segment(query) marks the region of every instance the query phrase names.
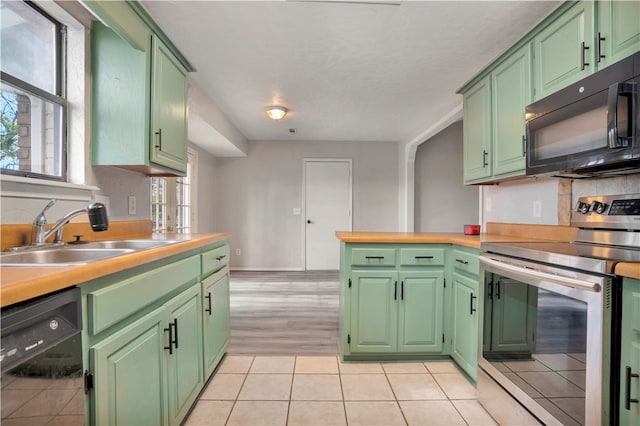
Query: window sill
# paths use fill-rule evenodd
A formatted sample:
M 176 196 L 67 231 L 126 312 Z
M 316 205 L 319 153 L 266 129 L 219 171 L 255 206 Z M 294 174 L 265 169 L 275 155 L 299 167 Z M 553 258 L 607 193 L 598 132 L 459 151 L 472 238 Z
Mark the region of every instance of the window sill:
M 91 192 L 101 190 L 96 186 L 32 178 L 2 174 L 0 177 L 1 189 L 1 193 L 2 197 L 32 198 L 50 198 L 58 196 L 62 193 L 67 193 L 62 199 L 73 200 L 89 200 L 91 197 Z M 79 195 L 70 195 L 71 192 Z M 77 193 L 85 193 L 81 195 Z

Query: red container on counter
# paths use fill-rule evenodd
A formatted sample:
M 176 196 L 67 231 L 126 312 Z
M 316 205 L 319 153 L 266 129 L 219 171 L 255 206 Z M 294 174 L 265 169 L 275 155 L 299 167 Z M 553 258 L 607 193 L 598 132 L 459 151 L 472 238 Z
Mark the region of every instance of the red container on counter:
M 464 225 L 464 234 L 467 235 L 476 235 L 480 234 L 480 225 L 472 225 L 466 224 L 468 225 Z

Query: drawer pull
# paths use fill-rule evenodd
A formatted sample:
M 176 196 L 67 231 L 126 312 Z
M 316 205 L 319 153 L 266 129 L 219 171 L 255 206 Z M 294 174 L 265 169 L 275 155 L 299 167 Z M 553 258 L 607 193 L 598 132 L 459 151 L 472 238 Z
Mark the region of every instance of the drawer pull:
M 631 378 L 637 378 L 640 376 L 634 372 L 633 374 L 630 366 L 626 366 L 625 369 L 625 409 L 630 411 L 630 403 L 638 403 L 638 399 L 631 399 Z
M 225 255 L 220 255 L 222 256 L 218 256 L 215 258 L 217 262 L 218 261 L 219 261 L 225 258 L 227 256 Z
M 463 260 L 459 259 L 456 259 L 456 262 L 466 265 L 468 264 L 468 261 Z
M 419 260 L 422 259 L 434 259 L 434 256 L 415 256 L 415 259 Z
M 374 260 L 372 259 L 380 260 L 384 259 L 384 256 L 366 256 L 364 257 L 368 260 Z

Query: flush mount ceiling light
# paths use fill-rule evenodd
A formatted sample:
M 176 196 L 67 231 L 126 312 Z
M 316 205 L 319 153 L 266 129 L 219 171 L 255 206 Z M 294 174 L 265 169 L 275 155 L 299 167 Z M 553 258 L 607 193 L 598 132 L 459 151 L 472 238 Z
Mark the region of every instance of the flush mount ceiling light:
M 274 120 L 279 120 L 283 118 L 286 114 L 288 112 L 287 108 L 280 106 L 270 106 L 266 108 L 266 112 L 269 117 Z

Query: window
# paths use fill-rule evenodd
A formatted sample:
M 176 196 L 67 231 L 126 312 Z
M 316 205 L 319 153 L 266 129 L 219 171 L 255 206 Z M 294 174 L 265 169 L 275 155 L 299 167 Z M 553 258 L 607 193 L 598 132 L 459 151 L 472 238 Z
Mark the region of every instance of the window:
M 2 172 L 24 176 L 50 178 L 62 180 L 66 175 L 65 138 L 66 106 L 63 83 L 63 51 L 65 27 L 30 2 L 13 1 L 0 3 L 0 36 L 2 40 L 0 51 L 0 165 Z
M 193 200 L 194 187 L 193 177 L 195 176 L 196 158 L 195 153 L 188 151 L 187 175 L 183 177 L 169 178 L 151 177 L 151 201 L 152 231 L 155 233 L 174 232 L 179 233 L 190 233 L 195 232 Z

